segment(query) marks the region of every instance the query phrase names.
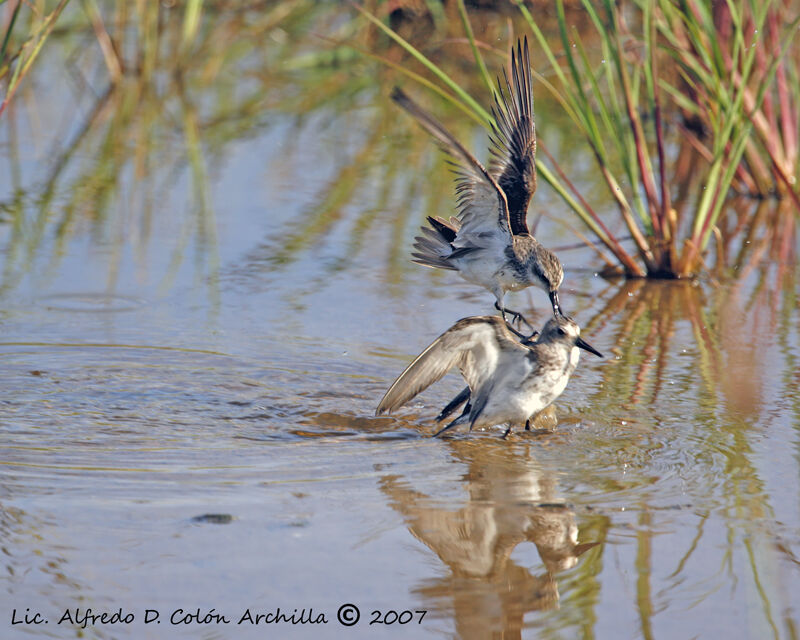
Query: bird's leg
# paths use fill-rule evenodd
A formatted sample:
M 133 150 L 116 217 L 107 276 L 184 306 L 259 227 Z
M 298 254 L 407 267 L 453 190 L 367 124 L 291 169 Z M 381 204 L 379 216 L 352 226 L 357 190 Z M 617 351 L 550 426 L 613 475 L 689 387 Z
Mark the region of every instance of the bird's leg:
M 524 345 L 529 345 L 533 343 L 539 335 L 539 331 L 533 331 L 530 335 L 525 337 L 521 342 Z
M 503 440 L 507 439 L 507 438 L 511 432 L 512 428 L 510 425 L 507 430 L 505 432 L 502 437 Z
M 511 322 L 515 322 L 520 325 L 524 323 L 529 328 L 533 331 L 533 327 L 521 313 L 500 305 L 499 301 L 495 301 L 495 308 L 500 311 L 504 320 L 509 327 L 511 326 L 506 317 L 506 313 L 510 314 L 512 318 Z
M 531 337 L 527 336 L 513 327 L 511 324 L 506 321 L 505 323 L 507 329 L 520 339 L 521 342 L 525 342 Z
M 471 406 L 469 402 L 470 394 L 470 388 L 467 386 L 452 400 L 448 403 L 436 418 L 436 422 L 441 422 L 455 411 L 463 402 L 467 401 L 467 404 L 464 409 L 462 416 L 469 413 Z
M 495 308 L 500 311 L 507 328 L 515 335 L 519 338 L 522 344 L 529 344 L 533 342 L 538 335 L 538 331 L 534 330 L 531 324 L 520 313 L 501 306 L 496 300 Z M 516 321 L 520 321 L 526 324 L 531 330 L 531 334 L 527 335 L 518 330 L 506 319 L 505 314 L 508 313 L 512 315 L 512 322 Z
M 534 329 L 530 335 L 526 335 L 516 329 L 506 321 L 506 328 L 510 331 L 516 336 L 520 339 L 520 343 L 524 345 L 529 345 L 533 343 L 539 337 L 539 332 Z
M 525 429 L 526 431 L 530 431 L 531 430 L 530 425 L 530 420 L 528 419 L 525 424 Z

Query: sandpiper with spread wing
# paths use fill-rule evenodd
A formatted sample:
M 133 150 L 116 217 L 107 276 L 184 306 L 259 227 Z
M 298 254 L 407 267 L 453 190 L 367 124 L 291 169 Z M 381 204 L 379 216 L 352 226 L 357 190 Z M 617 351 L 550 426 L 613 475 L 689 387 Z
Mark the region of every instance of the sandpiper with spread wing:
M 430 227 L 422 227 L 422 236 L 416 237 L 414 260 L 426 266 L 458 271 L 465 280 L 488 289 L 496 298 L 495 305 L 505 319 L 506 312 L 529 324 L 520 314 L 504 307 L 504 293 L 536 285 L 548 293 L 555 315 L 561 315 L 558 293 L 563 277 L 562 267 L 557 257 L 530 234 L 526 221 L 528 205 L 537 185 L 535 161 L 536 144 L 529 54 L 527 40 L 512 53 L 511 82 L 503 69 L 506 91 L 498 78 L 499 94 L 495 95 L 496 108 L 492 109 L 496 122 L 492 138 L 492 158 L 488 170 L 438 122 L 398 88 L 393 91 L 392 99 L 418 120 L 421 125 L 457 163 L 458 215 L 449 219 L 429 217 Z
M 579 360 L 579 349 L 584 349 L 598 356 L 603 355 L 580 338 L 580 329 L 574 321 L 562 315 L 556 315 L 548 320 L 535 342 L 520 342 L 498 316 L 477 316 L 460 320 L 437 339 L 414 360 L 389 388 L 376 410 L 376 416 L 399 408 L 442 377 L 453 367 L 457 367 L 468 384 L 470 397 L 467 407 L 461 415 L 434 435 L 437 436 L 455 427 L 468 424 L 469 428 L 507 424 L 506 437 L 514 425 L 524 425 L 529 430 L 531 421 L 563 392 Z

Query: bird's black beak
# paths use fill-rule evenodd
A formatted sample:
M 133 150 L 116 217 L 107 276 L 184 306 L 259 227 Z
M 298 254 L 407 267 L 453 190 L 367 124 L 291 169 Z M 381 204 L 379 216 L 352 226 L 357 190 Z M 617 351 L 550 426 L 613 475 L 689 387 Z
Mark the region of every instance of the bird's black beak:
M 551 302 L 553 310 L 555 316 L 563 316 L 559 302 L 558 295 L 558 291 L 550 291 L 549 295 Z
M 575 344 L 576 346 L 590 352 L 599 357 L 604 357 L 602 354 L 581 338 L 577 337 Z

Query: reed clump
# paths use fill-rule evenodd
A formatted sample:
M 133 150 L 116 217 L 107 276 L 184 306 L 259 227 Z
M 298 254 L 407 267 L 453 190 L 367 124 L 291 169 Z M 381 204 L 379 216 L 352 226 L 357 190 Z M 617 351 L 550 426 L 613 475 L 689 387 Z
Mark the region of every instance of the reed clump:
M 736 244 L 736 237 L 721 235 L 726 231 L 738 234 L 750 224 L 723 225 L 725 216 L 741 216 L 729 206 L 734 195 L 791 200 L 795 213 L 800 213 L 798 178 L 798 113 L 800 86 L 797 76 L 797 10 L 782 0 L 714 3 L 636 0 L 620 3 L 604 0 L 600 4 L 585 0 L 567 10 L 563 0 L 556 1 L 558 39 L 552 41 L 522 0 L 514 0 L 540 50 L 549 63 L 549 78 L 538 73 L 539 84 L 549 91 L 584 138 L 626 232 L 624 236 L 610 230 L 618 225 L 606 214 L 601 216 L 552 156 L 540 134 L 539 174 L 557 191 L 594 238 L 609 271 L 632 277 L 689 278 L 710 268 L 711 250 L 716 248 L 716 261 L 725 258 L 719 246 Z M 401 72 L 452 102 L 490 129 L 494 119 L 457 81 L 379 18 L 360 7 L 368 21 L 406 50 L 423 69 L 399 68 Z M 464 2 L 457 4 L 478 75 L 489 89 L 493 86 L 482 54 L 489 46 L 475 38 Z M 584 29 L 571 28 L 577 10 Z M 757 220 L 757 207 L 752 207 L 750 222 Z
M 464 0 L 356 5 L 346 14 L 338 5 L 305 0 L 257 1 L 244 6 L 233 0 L 118 3 L 100 0 L 10 0 L 0 4 L 0 120 L 50 47 L 72 66 L 85 86 L 76 116 L 84 120 L 55 156 L 34 216 L 51 221 L 46 209 L 53 192 L 70 194 L 58 229 L 67 232 L 78 212 L 100 221 L 118 194 L 126 167 L 132 167 L 143 188 L 145 210 L 156 197 L 162 177 L 188 169 L 198 234 L 205 244 L 213 235 L 207 192 L 208 173 L 227 144 L 268 126 L 270 112 L 303 121 L 310 113 L 347 113 L 367 95 L 376 108 L 362 114 L 359 129 L 370 133 L 352 159 L 372 158 L 370 173 L 350 164 L 319 198 L 297 240 L 286 239 L 284 261 L 314 241 L 316 231 L 340 222 L 366 180 L 376 187 L 376 202 L 359 213 L 352 242 L 357 246 L 395 190 L 392 183 L 403 179 L 394 153 L 380 142 L 396 128 L 392 106 L 384 97 L 400 75 L 435 94 L 459 121 L 491 128 L 493 117 L 482 105 L 489 105 L 499 58 L 524 31 L 535 45 L 537 99 L 548 92 L 559 106 L 539 128 L 538 174 L 556 191 L 586 230 L 585 239 L 605 264 L 604 272 L 636 277 L 686 278 L 708 271 L 720 277 L 737 274 L 741 250 L 764 238 L 769 246 L 782 247 L 794 234 L 800 203 L 798 135 L 800 45 L 796 44 L 798 6 L 785 0 L 703 3 L 672 0 L 558 1 L 546 13 L 517 1 L 504 13 L 466 6 Z M 547 135 L 557 117 L 585 140 L 604 193 L 592 193 L 549 151 Z M 786 201 L 789 216 L 765 216 L 757 200 Z M 424 194 L 426 213 L 439 213 L 443 194 Z M 407 224 L 399 215 L 391 224 L 398 247 Z M 79 157 L 97 160 L 78 166 Z

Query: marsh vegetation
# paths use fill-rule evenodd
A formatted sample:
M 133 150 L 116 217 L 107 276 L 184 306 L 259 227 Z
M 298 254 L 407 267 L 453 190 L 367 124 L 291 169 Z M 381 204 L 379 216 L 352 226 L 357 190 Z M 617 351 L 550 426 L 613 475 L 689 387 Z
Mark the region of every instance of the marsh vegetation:
M 52 613 L 76 606 L 107 610 L 209 606 L 228 616 L 265 602 L 335 614 L 342 593 L 365 609 L 427 609 L 421 632 L 431 635 L 535 637 L 797 637 L 800 553 L 798 357 L 798 65 L 796 3 L 605 3 L 365 2 L 358 8 L 308 0 L 145 2 L 9 0 L 0 4 L 0 389 L 0 517 L 9 601 Z M 432 417 L 462 384 L 449 377 L 396 417 L 372 416 L 385 387 L 421 349 L 460 317 L 492 312 L 491 300 L 464 282 L 411 264 L 408 254 L 423 217 L 453 211 L 452 176 L 434 144 L 388 98 L 400 84 L 485 160 L 494 80 L 519 36 L 528 36 L 533 60 L 540 179 L 528 219 L 539 240 L 557 251 L 567 271 L 560 301 L 607 360 L 582 361 L 557 405 L 558 428 L 551 434 L 500 441 L 493 432 L 433 441 Z M 539 291 L 508 296 L 541 326 L 551 310 Z

